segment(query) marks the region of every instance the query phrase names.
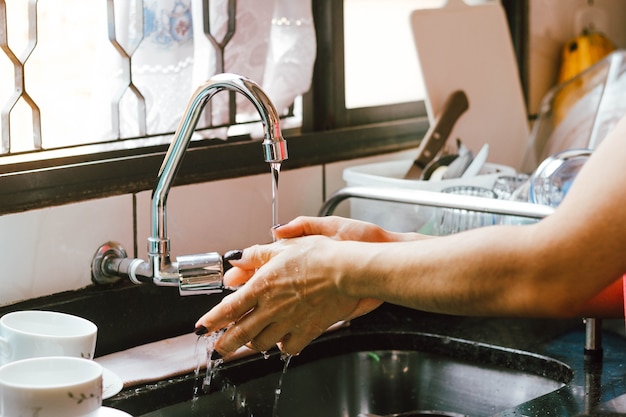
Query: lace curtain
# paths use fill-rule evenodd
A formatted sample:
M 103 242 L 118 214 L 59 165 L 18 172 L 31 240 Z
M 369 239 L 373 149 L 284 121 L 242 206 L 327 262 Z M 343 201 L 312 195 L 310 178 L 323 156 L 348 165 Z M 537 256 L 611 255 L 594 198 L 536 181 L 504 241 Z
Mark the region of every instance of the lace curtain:
M 111 113 L 114 118 L 117 91 L 123 90 L 119 104 L 119 132 L 110 132 L 112 139 L 167 133 L 175 130 L 191 94 L 202 82 L 219 72 L 230 72 L 246 76 L 259 83 L 282 114 L 296 98 L 310 88 L 316 45 L 310 0 L 236 0 L 235 29 L 231 38 L 229 32 L 229 0 L 210 0 L 207 14 L 200 0 L 144 0 L 138 3 L 134 0 L 128 0 L 115 10 L 116 38 L 130 57 L 130 67 L 120 54 L 101 63 L 101 70 L 116 75 L 102 78 L 110 80 L 110 85 L 104 85 L 103 95 L 112 95 Z M 220 93 L 211 102 L 212 116 L 200 121 L 198 127 L 228 123 L 228 94 Z M 243 97 L 237 96 L 237 122 L 258 119 L 255 111 Z M 129 78 L 128 70 L 133 84 L 145 100 L 146 133 L 141 132 L 141 101 L 127 86 L 124 90 L 124 80 Z M 204 32 L 208 20 L 209 33 Z

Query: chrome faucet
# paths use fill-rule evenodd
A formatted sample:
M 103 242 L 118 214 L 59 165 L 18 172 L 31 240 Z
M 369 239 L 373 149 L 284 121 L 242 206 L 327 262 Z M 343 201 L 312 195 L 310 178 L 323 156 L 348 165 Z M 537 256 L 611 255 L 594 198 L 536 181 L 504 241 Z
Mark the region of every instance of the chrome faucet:
M 165 157 L 158 174 L 158 181 L 152 193 L 151 208 L 151 235 L 148 239 L 148 261 L 135 258 L 128 258 L 123 247 L 115 242 L 107 242 L 98 249 L 92 261 L 92 281 L 97 284 L 111 284 L 126 276 L 135 283 L 151 282 L 160 286 L 179 286 L 180 295 L 217 293 L 223 290 L 224 259 L 218 252 L 179 256 L 176 262 L 170 260 L 170 242 L 167 236 L 166 205 L 167 197 L 204 107 L 216 93 L 225 90 L 241 93 L 254 105 L 260 115 L 264 130 L 263 148 L 265 161 L 271 164 L 281 162 L 287 159 L 287 147 L 280 130 L 278 113 L 266 94 L 254 81 L 238 75 L 225 73 L 216 75 L 197 88 L 189 102 Z

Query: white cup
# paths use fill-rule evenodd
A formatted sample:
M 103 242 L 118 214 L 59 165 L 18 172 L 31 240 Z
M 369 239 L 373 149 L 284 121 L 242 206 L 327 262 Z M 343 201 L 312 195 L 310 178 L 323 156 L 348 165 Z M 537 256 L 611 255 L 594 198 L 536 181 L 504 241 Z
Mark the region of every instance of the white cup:
M 48 356 L 69 356 L 89 359 L 93 359 L 96 344 L 97 332 L 97 326 L 90 321 L 80 317 L 68 314 L 56 312 L 35 310 L 10 312 L 0 318 L 0 365 L 26 358 Z
M 36 416 L 41 417 L 77 417 L 98 416 L 102 403 L 102 367 L 96 361 L 72 357 L 39 357 L 20 360 L 4 365 L 0 369 L 0 417 Z

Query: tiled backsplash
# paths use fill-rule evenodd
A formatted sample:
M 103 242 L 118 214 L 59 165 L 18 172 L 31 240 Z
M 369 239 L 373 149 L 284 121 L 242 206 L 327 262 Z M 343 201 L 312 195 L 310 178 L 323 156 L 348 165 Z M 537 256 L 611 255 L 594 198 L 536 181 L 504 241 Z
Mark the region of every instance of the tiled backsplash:
M 90 259 L 102 243 L 114 239 L 125 245 L 132 247 L 133 238 L 132 199 L 130 195 L 115 197 L 8 215 L 0 217 L 0 264 L 2 268 L 0 274 L 0 305 L 83 287 L 90 284 Z
M 137 236 L 133 236 L 133 201 L 132 194 L 1 216 L 0 223 L 0 306 L 55 293 L 82 288 L 91 284 L 90 271 L 91 259 L 100 245 L 111 240 L 121 243 L 130 255 L 146 259 L 147 238 L 150 232 L 150 206 L 151 190 L 136 194 Z M 271 241 L 271 178 L 268 174 L 176 187 L 171 190 L 167 201 L 168 227 L 172 256 L 217 251 L 222 253 L 228 250 Z M 345 184 L 342 179 L 342 172 L 345 167 L 389 159 L 410 158 L 413 152 L 405 152 L 300 169 L 282 171 L 279 184 L 278 219 L 282 224 L 299 215 L 316 215 L 325 197 Z M 337 214 L 346 213 L 339 206 Z M 132 253 L 136 243 L 138 254 Z

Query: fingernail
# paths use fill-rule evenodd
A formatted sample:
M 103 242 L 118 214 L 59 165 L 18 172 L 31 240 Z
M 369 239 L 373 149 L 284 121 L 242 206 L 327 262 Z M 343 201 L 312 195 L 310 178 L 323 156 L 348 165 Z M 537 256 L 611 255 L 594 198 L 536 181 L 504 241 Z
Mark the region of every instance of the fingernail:
M 204 326 L 200 325 L 201 326 L 196 327 L 194 331 L 196 335 L 200 336 L 208 333 L 208 329 Z
M 275 224 L 277 225 L 273 225 L 271 229 L 274 230 L 275 230 L 283 226 L 285 224 Z
M 222 355 L 216 350 L 213 350 L 212 354 L 211 352 L 210 360 L 214 361 L 220 359 L 222 359 Z
M 223 257 L 224 260 L 229 261 L 234 260 L 238 260 L 242 258 L 243 252 L 242 250 L 233 250 L 226 252 Z

